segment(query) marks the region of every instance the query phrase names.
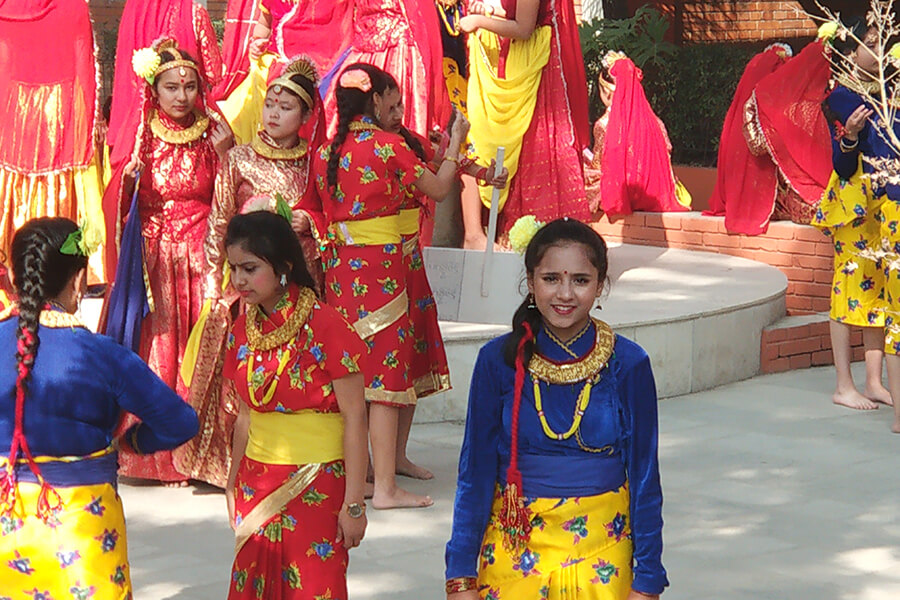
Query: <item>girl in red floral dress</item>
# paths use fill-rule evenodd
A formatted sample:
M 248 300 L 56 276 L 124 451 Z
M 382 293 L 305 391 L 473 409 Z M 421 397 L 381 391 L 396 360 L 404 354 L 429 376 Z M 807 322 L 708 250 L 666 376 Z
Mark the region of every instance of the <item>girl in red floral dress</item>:
M 236 548 L 228 599 L 307 600 L 322 598 L 346 600 L 347 550 L 359 544 L 366 527 L 364 488 L 367 457 L 365 405 L 360 361 L 366 358 L 366 348 L 352 327 L 334 309 L 318 301 L 297 237 L 286 220 L 266 210 L 233 217 L 224 238 L 234 286 L 249 307 L 235 322 L 228 340 L 223 374 L 240 397 L 240 411 L 235 428 L 232 466 L 226 490 L 229 513 L 236 535 Z
M 459 149 L 469 125 L 460 115 L 455 122 L 447 155 L 435 175 L 398 135 L 384 132 L 372 118 L 399 99 L 397 84 L 390 75 L 373 66 L 360 63 L 348 66 L 341 75 L 335 92 L 339 115 L 338 131 L 331 143 L 322 147 L 314 158 L 313 171 L 333 247 L 326 255 L 326 300 L 348 319 L 369 347 L 370 354 L 366 371 L 366 398 L 370 403 L 370 425 L 375 484 L 372 502 L 376 508 L 429 506 L 432 499 L 399 489 L 395 480 L 398 418 L 401 408 L 416 404 L 416 393 L 410 370 L 415 350 L 406 284 L 407 274 L 402 253 L 399 214 L 405 200 L 405 188 L 413 185 L 421 192 L 435 199 L 448 194 L 455 177 Z

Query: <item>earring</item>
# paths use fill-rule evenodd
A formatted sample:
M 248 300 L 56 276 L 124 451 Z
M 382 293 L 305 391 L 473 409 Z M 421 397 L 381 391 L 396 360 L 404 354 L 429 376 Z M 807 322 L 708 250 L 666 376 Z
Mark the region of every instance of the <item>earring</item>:
M 282 274 L 280 279 L 280 283 L 281 287 L 287 287 L 287 279 L 286 274 Z
M 528 295 L 528 303 L 526 307 L 527 309 L 532 310 L 536 308 L 535 300 L 534 297 L 533 293 Z
M 599 298 L 598 296 L 597 301 L 595 308 L 597 310 L 602 310 L 602 306 Z

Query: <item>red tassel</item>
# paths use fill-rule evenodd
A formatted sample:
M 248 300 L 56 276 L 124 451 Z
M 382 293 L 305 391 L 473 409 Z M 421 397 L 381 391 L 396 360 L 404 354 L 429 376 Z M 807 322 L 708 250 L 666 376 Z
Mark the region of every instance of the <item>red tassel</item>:
M 512 554 L 519 555 L 525 550 L 531 531 L 530 514 L 524 503 L 524 499 L 520 494 L 523 488 L 522 476 L 517 464 L 518 454 L 518 440 L 519 418 L 522 392 L 525 378 L 524 345 L 533 338 L 533 332 L 528 322 L 523 323 L 525 334 L 520 341 L 517 348 L 514 399 L 511 428 L 510 461 L 506 476 L 506 481 L 501 500 L 501 512 L 498 518 L 502 530 L 504 548 Z
M 62 509 L 63 503 L 61 496 L 46 480 L 42 480 L 41 485 L 41 489 L 38 500 L 36 514 L 44 523 L 48 523 L 55 517 L 56 513 Z M 50 497 L 51 493 L 53 496 L 53 501 L 51 504 Z
M 17 498 L 17 488 L 14 471 L 12 467 L 8 466 L 0 482 L 0 515 L 8 516 L 14 510 Z

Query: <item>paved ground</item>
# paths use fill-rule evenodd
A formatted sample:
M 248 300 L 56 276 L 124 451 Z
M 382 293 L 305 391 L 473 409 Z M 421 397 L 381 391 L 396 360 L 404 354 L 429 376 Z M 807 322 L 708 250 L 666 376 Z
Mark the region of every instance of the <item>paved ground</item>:
M 900 437 L 889 433 L 890 415 L 886 409 L 863 414 L 835 407 L 828 401 L 834 372 L 827 368 L 761 377 L 702 393 L 662 401 L 660 408 L 662 477 L 665 499 L 665 562 L 672 585 L 665 600 L 760 599 L 873 600 L 900 596 Z M 187 599 L 208 600 L 225 598 L 233 538 L 226 522 L 223 495 L 208 489 L 173 490 L 125 485 L 121 487 L 128 516 L 130 554 L 137 600 Z M 462 430 L 458 423 L 416 426 L 411 454 L 436 471 L 437 479 L 430 484 L 411 484 L 413 490 L 431 493 L 436 499 L 434 508 L 416 511 L 372 512 L 365 544 L 352 553 L 350 573 L 352 599 L 432 600 L 442 598 L 443 547 L 448 535 L 457 456 Z

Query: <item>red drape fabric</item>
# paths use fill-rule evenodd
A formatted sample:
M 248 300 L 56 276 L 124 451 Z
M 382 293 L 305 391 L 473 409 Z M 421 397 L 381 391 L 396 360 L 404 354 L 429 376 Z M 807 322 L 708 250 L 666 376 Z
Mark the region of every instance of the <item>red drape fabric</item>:
M 641 83 L 642 71 L 627 57 L 615 62 L 610 71 L 616 83 L 602 159 L 601 207 L 611 218 L 630 214 L 634 211 L 674 212 L 688 210 L 677 202 L 666 137 L 646 97 Z
M 211 96 L 214 100 L 222 100 L 228 97 L 247 75 L 250 67 L 249 56 L 249 45 L 254 26 L 258 19 L 260 13 L 259 0 L 230 0 L 227 6 L 225 28 L 222 46 L 222 55 L 225 69 L 223 79 L 214 89 Z

